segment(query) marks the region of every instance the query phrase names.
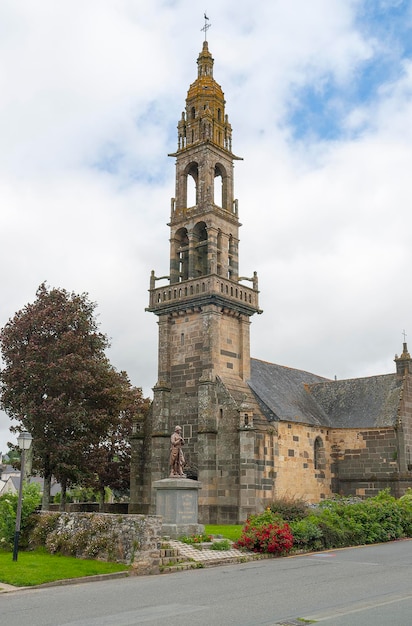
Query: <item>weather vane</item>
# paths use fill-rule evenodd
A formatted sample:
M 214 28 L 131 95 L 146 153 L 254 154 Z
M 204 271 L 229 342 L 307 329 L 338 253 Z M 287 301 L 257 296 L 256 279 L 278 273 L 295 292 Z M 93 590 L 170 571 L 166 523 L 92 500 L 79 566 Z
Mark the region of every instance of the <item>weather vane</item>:
M 209 21 L 209 19 L 206 14 L 206 11 L 204 14 L 204 18 L 205 22 L 203 27 L 200 31 L 204 31 L 205 35 L 205 42 L 207 38 L 207 32 L 211 25 Z

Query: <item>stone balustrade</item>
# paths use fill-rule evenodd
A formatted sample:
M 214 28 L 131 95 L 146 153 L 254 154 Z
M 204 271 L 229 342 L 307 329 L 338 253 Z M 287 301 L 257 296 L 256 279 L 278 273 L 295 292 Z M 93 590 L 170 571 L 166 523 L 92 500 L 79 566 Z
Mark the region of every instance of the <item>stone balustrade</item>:
M 207 302 L 211 302 L 211 297 L 215 296 L 218 301 L 222 300 L 222 307 L 228 300 L 250 314 L 254 312 L 259 312 L 258 299 L 258 291 L 217 275 L 209 275 L 195 279 L 187 280 L 181 283 L 177 283 L 158 287 L 150 290 L 150 300 L 148 310 L 154 312 L 158 310 L 165 310 L 169 306 L 172 310 L 176 304 L 181 311 L 181 304 L 187 303 L 189 306 L 195 304 L 200 304 L 203 299 Z

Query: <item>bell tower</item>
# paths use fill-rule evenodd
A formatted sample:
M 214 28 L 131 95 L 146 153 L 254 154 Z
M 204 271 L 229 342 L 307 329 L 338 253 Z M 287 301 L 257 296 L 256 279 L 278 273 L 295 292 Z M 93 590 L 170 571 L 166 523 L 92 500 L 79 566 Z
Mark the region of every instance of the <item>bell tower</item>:
M 158 379 L 155 387 L 150 428 L 149 461 L 150 480 L 143 491 L 143 501 L 150 499 L 149 483 L 169 476 L 169 443 L 171 434 L 177 424 L 183 427 L 187 476 L 202 481 L 199 503 L 203 522 L 230 518 L 217 512 L 221 507 L 237 508 L 239 496 L 239 416 L 251 399 L 247 381 L 250 375 L 250 345 L 249 338 L 250 316 L 259 312 L 257 273 L 248 278 L 239 276 L 239 229 L 238 202 L 234 197 L 234 161 L 239 160 L 232 152 L 232 129 L 227 116 L 223 91 L 212 75 L 214 62 L 205 39 L 197 61 L 198 74 L 187 93 L 185 109 L 178 123 L 177 151 L 169 155 L 175 158 L 176 168 L 175 197 L 171 199 L 170 230 L 170 275 L 159 278 L 152 272 L 150 282 L 150 301 L 147 310 L 158 316 Z

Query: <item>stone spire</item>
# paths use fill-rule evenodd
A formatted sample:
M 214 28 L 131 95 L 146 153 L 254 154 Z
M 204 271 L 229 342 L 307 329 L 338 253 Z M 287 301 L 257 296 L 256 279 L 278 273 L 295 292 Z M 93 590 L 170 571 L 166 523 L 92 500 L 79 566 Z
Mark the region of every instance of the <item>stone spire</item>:
M 221 87 L 213 78 L 213 67 L 214 61 L 208 47 L 208 42 L 204 40 L 202 50 L 198 57 L 198 78 L 190 85 L 186 100 L 186 108 L 178 124 L 178 151 L 203 142 L 208 141 L 230 152 L 232 148 L 232 129 L 225 111 L 225 103 L 224 94 Z
M 407 343 L 403 341 L 403 351 L 400 356 L 396 355 L 394 360 L 396 364 L 396 372 L 399 377 L 403 377 L 407 373 L 412 373 L 412 360 L 407 347 Z

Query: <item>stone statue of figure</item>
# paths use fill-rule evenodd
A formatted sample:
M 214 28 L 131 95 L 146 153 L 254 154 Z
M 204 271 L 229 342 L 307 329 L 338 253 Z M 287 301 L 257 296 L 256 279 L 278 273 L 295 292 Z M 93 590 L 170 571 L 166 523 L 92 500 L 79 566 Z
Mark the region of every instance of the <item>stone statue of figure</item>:
M 183 473 L 183 469 L 185 462 L 182 447 L 184 444 L 184 439 L 181 434 L 182 430 L 181 426 L 176 426 L 174 432 L 171 436 L 170 459 L 170 477 L 181 477 L 183 478 L 187 476 Z

